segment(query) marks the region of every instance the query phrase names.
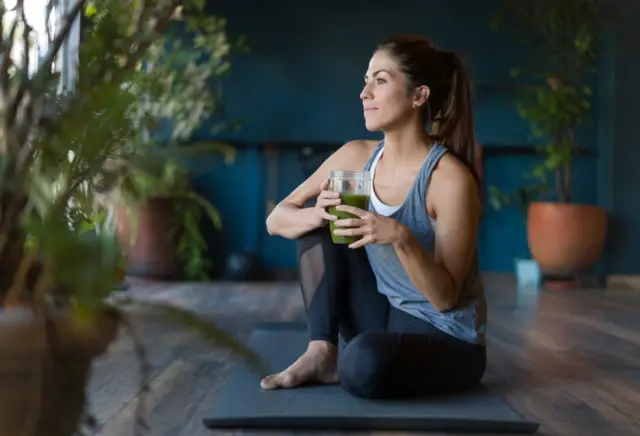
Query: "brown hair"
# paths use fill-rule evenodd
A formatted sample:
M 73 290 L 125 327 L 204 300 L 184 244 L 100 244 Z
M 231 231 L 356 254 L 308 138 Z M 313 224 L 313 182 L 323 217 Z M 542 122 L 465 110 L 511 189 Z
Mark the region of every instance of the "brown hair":
M 445 145 L 449 151 L 468 167 L 476 179 L 474 126 L 470 84 L 466 70 L 457 54 L 439 50 L 423 35 L 400 35 L 383 40 L 378 46 L 378 50 L 386 50 L 398 62 L 400 70 L 407 76 L 408 85 L 411 89 L 424 85 L 430 88 L 430 94 L 426 105 L 424 105 L 422 114 L 424 122 L 432 125 L 430 136 Z

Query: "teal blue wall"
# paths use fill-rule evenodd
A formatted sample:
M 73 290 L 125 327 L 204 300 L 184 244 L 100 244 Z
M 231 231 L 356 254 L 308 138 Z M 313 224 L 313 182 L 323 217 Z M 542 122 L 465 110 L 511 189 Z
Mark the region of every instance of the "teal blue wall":
M 602 100 L 608 104 L 602 108 L 601 124 L 604 129 L 602 148 L 605 153 L 602 165 L 605 178 L 603 185 L 606 192 L 603 196 L 611 213 L 612 220 L 605 264 L 608 272 L 622 274 L 640 274 L 640 141 L 638 115 L 638 106 L 640 102 L 640 60 L 637 54 L 640 41 L 640 3 L 636 0 L 619 0 L 618 28 L 612 35 L 612 42 L 609 49 L 612 54 L 603 73 Z
M 530 139 L 526 123 L 515 112 L 512 91 L 495 86 L 509 80 L 509 70 L 527 55 L 514 40 L 494 32 L 489 27 L 490 15 L 499 2 L 493 0 L 399 1 L 392 7 L 389 1 L 341 1 L 335 0 L 300 2 L 281 0 L 262 3 L 256 0 L 212 3 L 211 12 L 228 18 L 230 32 L 247 35 L 251 53 L 236 58 L 230 78 L 225 86 L 226 116 L 243 118 L 246 123 L 240 132 L 226 137 L 249 142 L 249 149 L 239 149 L 238 160 L 232 166 L 217 165 L 214 170 L 196 178 L 197 188 L 206 194 L 223 213 L 224 234 L 211 236 L 212 244 L 219 254 L 246 250 L 256 252 L 263 267 L 288 268 L 295 266 L 295 242 L 268 236 L 265 229 L 267 190 L 267 160 L 257 150 L 258 144 L 270 141 L 322 141 L 339 143 L 358 138 L 378 138 L 364 130 L 359 94 L 368 60 L 377 41 L 391 33 L 426 33 L 439 47 L 462 52 L 474 77 L 477 139 L 484 144 L 526 144 Z M 523 219 L 513 209 L 498 213 L 487 207 L 479 243 L 483 270 L 512 271 L 514 257 L 528 255 Z M 575 197 L 577 201 L 605 204 L 611 198 L 611 189 L 602 187 L 605 180 L 611 179 L 611 163 L 601 163 L 593 156 L 578 159 L 575 170 Z M 516 156 L 488 156 L 485 162 L 485 186 L 494 184 L 508 190 L 518 187 L 522 173 L 531 167 L 534 157 Z M 303 173 L 295 152 L 283 152 L 277 156 L 277 201 L 303 180 Z M 581 133 L 583 146 L 597 153 L 613 140 L 613 121 L 604 122 L 594 116 Z M 600 79 L 596 86 L 606 88 L 611 83 Z M 606 111 L 596 104 L 594 115 Z

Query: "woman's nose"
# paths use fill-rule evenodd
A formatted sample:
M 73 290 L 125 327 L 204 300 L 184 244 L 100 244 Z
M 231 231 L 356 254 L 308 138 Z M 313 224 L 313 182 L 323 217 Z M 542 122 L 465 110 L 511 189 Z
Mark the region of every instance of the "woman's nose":
M 370 88 L 368 84 L 366 85 L 365 85 L 360 94 L 360 96 L 361 100 L 370 99 L 372 97 Z

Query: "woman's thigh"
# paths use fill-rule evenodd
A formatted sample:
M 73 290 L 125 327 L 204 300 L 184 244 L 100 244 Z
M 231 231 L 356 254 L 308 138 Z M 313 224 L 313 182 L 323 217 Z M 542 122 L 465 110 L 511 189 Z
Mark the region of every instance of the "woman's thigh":
M 464 343 L 444 333 L 427 323 L 414 317 L 406 318 L 403 313 L 390 315 L 389 326 L 391 331 L 366 332 L 354 338 L 341 353 L 339 361 L 339 369 L 341 384 L 349 392 L 358 396 L 377 398 L 413 397 L 437 393 L 453 392 L 471 387 L 479 382 L 484 373 L 486 365 L 486 352 L 483 346 Z

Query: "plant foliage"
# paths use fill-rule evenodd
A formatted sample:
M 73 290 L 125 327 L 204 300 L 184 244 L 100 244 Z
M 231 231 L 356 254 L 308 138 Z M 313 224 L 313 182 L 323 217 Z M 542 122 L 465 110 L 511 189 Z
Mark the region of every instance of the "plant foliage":
M 56 27 L 47 29 L 49 44 L 46 52 L 36 63 L 27 47 L 36 43 L 35 32 L 27 17 L 25 1 L 19 0 L 12 6 L 0 4 L 2 23 L 0 54 L 0 303 L 0 316 L 18 307 L 29 309 L 39 320 L 68 319 L 75 338 L 86 337 L 92 325 L 99 326 L 105 313 L 118 313 L 110 318 L 127 327 L 133 339 L 137 338 L 125 311 L 115 300 L 109 298 L 126 264 L 115 236 L 106 225 L 112 195 L 123 197 L 133 208 L 150 195 L 160 195 L 162 189 L 182 191 L 185 187 L 177 183 L 163 187 L 148 181 L 171 180 L 172 170 L 185 150 L 179 140 L 189 136 L 203 120 L 220 109 L 220 95 L 209 86 L 228 71 L 232 43 L 227 39 L 224 20 L 207 15 L 202 0 L 123 1 L 119 0 L 76 0 Z M 77 414 L 60 412 L 71 403 L 85 407 L 84 386 L 73 386 L 62 395 L 59 388 L 43 390 L 41 416 L 58 416 L 57 424 L 39 435 L 68 436 L 85 422 Z M 200 332 L 206 338 L 258 364 L 256 357 L 230 335 L 190 311 L 165 305 L 157 307 L 170 318 Z M 64 87 L 56 66 L 62 58 L 61 48 L 66 43 L 73 23 L 81 16 L 83 20 L 76 79 L 72 87 Z M 166 33 L 177 23 L 189 30 L 191 46 L 175 47 L 168 56 L 163 49 L 171 42 Z M 173 124 L 171 140 L 160 145 L 153 135 L 161 118 L 169 118 Z M 143 345 L 136 339 L 142 372 L 141 391 L 146 391 L 147 364 Z M 220 219 L 214 209 L 189 192 L 184 197 L 194 199 L 217 223 Z M 68 363 L 67 371 L 75 371 L 77 358 L 59 359 L 51 354 L 52 361 Z M 208 143 L 201 147 L 230 154 L 226 144 Z M 58 349 L 60 338 L 47 332 L 51 353 Z M 49 0 L 47 9 L 50 13 L 59 2 Z
M 532 133 L 544 158 L 541 164 L 535 166 L 532 173 L 543 188 L 546 184 L 548 175 L 553 173 L 555 193 L 559 202 L 570 202 L 572 198 L 573 164 L 580 147 L 578 131 L 581 126 L 590 121 L 594 93 L 591 86 L 599 55 L 599 44 L 607 21 L 603 18 L 611 0 L 535 0 L 502 0 L 502 10 L 493 17 L 493 28 L 505 27 L 514 30 L 526 49 L 531 51 L 528 63 L 512 70 L 512 77 L 518 80 L 519 92 L 517 106 L 520 115 L 529 121 Z M 545 189 L 534 188 L 544 193 Z M 499 196 L 494 198 L 499 203 Z

